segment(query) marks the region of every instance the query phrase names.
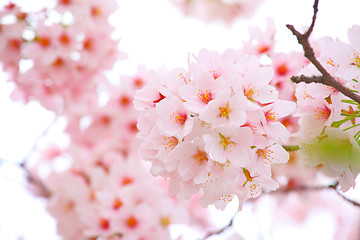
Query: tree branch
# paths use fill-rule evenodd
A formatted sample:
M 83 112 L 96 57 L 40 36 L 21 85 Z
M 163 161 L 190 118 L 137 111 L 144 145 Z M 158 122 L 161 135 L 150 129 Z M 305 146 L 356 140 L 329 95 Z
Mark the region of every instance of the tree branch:
M 314 82 L 321 83 L 325 85 L 330 86 L 334 88 L 346 96 L 352 99 L 360 104 L 360 96 L 356 94 L 346 87 L 341 84 L 333 77 L 326 70 L 315 57 L 314 52 L 308 40 L 314 28 L 318 9 L 319 0 L 315 0 L 313 8 L 314 8 L 314 12 L 311 25 L 307 31 L 303 35 L 295 29 L 293 25 L 286 25 L 289 30 L 297 37 L 298 43 L 302 45 L 304 52 L 305 57 L 318 69 L 322 76 L 314 77 L 307 77 L 303 76 L 297 77 L 292 77 L 291 80 L 297 83 L 302 82 L 309 83 Z
M 336 191 L 337 195 L 344 199 L 346 201 L 357 207 L 360 207 L 360 203 L 356 202 L 357 201 L 352 200 L 340 193 L 338 189 L 335 188 L 334 190 Z
M 319 83 L 324 84 L 324 77 L 322 76 L 309 76 L 301 75 L 299 76 L 292 76 L 291 78 L 292 82 L 297 83 L 303 82 L 308 84 L 311 83 Z
M 227 225 L 220 229 L 216 231 L 208 233 L 202 240 L 205 240 L 212 236 L 221 234 L 226 230 L 232 226 L 234 220 L 237 215 L 238 211 L 231 219 L 230 221 Z
M 320 186 L 311 186 L 301 185 L 290 188 L 281 188 L 276 191 L 270 193 L 284 193 L 306 191 L 314 191 L 328 189 L 335 189 L 335 191 L 339 183 L 340 182 L 338 182 L 335 183 L 330 185 Z
M 360 203 L 350 199 L 342 194 L 340 192 L 338 189 L 339 182 L 337 182 L 335 183 L 330 185 L 320 186 L 307 186 L 303 185 L 297 186 L 290 188 L 283 188 L 276 190 L 278 191 L 270 192 L 271 193 L 275 193 L 273 194 L 280 193 L 278 194 L 285 193 L 293 192 L 310 191 L 315 191 L 327 189 L 331 189 L 335 191 L 338 196 L 339 196 L 346 201 L 357 207 L 360 207 Z
M 21 167 L 25 167 L 27 162 L 29 158 L 35 151 L 37 146 L 42 138 L 47 135 L 52 126 L 58 121 L 58 117 L 56 116 L 53 120 L 41 133 L 36 139 L 33 143 L 29 151 L 27 152 L 22 161 L 20 164 Z

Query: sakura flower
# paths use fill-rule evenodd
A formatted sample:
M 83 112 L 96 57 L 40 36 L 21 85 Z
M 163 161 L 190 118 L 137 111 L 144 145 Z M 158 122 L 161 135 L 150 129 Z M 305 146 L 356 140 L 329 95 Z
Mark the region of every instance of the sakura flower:
M 244 168 L 243 171 L 246 178 L 246 180 L 242 189 L 241 188 L 241 193 L 239 193 L 239 198 L 241 203 L 245 198 L 255 198 L 259 196 L 262 192 L 264 190 L 274 190 L 278 188 L 279 187 L 278 183 L 271 178 L 269 177 L 260 176 L 256 176 L 256 175 L 252 176 L 248 170 Z M 254 171 L 252 174 L 256 174 Z
M 248 42 L 244 42 L 243 53 L 248 54 L 259 55 L 266 54 L 270 54 L 274 51 L 274 47 L 276 42 L 275 37 L 276 30 L 275 25 L 275 23 L 273 19 L 268 19 L 267 22 L 267 28 L 263 31 L 257 27 L 253 27 L 249 29 L 250 35 L 250 39 Z
M 214 203 L 215 206 L 220 209 L 224 209 L 228 203 L 232 200 L 236 191 L 237 185 L 239 181 L 239 173 L 237 169 L 230 164 L 226 163 L 222 164 L 217 162 L 213 162 L 210 166 L 207 182 L 202 187 L 204 191 L 202 196 L 199 200 L 200 205 L 206 207 L 210 204 Z
M 188 84 L 183 86 L 179 89 L 180 95 L 185 101 L 184 106 L 191 111 L 198 114 L 206 110 L 209 103 L 218 97 L 221 92 L 230 93 L 230 88 L 225 81 L 221 78 L 214 80 L 210 73 L 202 73 L 201 75 L 196 77 Z
M 241 77 L 244 80 L 234 80 L 234 85 L 235 91 L 243 91 L 245 96 L 251 101 L 257 101 L 261 103 L 267 103 L 274 102 L 278 98 L 278 94 L 275 88 L 269 84 L 272 78 L 274 73 L 273 69 L 265 67 L 261 67 L 258 59 L 254 56 L 244 56 L 237 64 L 240 71 Z M 255 78 L 258 81 L 254 81 Z
M 7 24 L 1 23 L 0 24 L 0 60 L 2 63 L 4 70 L 15 73 L 18 72 L 18 67 L 19 69 L 18 63 L 21 58 L 21 52 L 24 42 L 24 40 L 22 36 L 23 32 L 28 25 L 26 21 L 20 19 L 15 22 Z M 2 16 L 0 16 L 1 21 Z M 15 9 L 15 4 L 14 7 Z
M 209 103 L 207 110 L 199 114 L 199 119 L 200 119 L 212 125 L 213 128 L 217 127 L 234 126 L 240 126 L 246 123 L 246 113 L 245 98 L 242 93 L 236 94 L 230 97 L 229 94 L 221 93 L 218 98 Z
M 263 176 L 271 177 L 272 173 L 271 172 L 271 165 L 274 164 L 281 164 L 286 163 L 289 159 L 289 155 L 287 151 L 279 144 L 271 144 L 269 145 L 264 147 L 260 145 L 252 150 L 254 151 L 256 156 L 252 157 L 252 161 L 249 165 L 248 170 L 249 168 L 251 172 L 255 168 L 257 172 Z
M 299 84 L 296 91 L 296 96 L 298 100 L 298 112 L 296 115 L 300 117 L 299 121 L 300 129 L 299 133 L 301 138 L 305 139 L 314 137 L 320 134 L 324 127 L 331 125 L 334 120 L 340 120 L 340 104 L 338 96 L 330 93 L 334 93 L 333 89 L 319 84 L 311 84 L 307 86 L 303 84 Z M 331 94 L 329 99 L 329 94 Z
M 349 44 L 338 41 L 330 43 L 324 48 L 324 53 L 328 58 L 328 63 L 337 68 L 336 71 L 336 76 L 344 79 L 350 81 L 353 79 L 360 79 L 359 63 L 360 57 L 359 55 L 360 47 L 358 43 L 358 37 L 360 30 L 359 26 L 354 25 L 353 27 L 348 30 Z
M 290 77 L 298 74 L 299 72 L 307 63 L 302 53 L 298 52 L 283 53 L 279 53 L 274 52 L 271 55 L 272 64 L 274 68 L 275 72 L 274 78 L 271 82 L 272 85 L 275 86 L 279 93 L 280 99 L 292 101 L 294 100 L 295 84 L 288 80 Z
M 267 134 L 274 139 L 281 140 L 279 141 L 285 142 L 287 141 L 289 137 L 289 133 L 285 126 L 279 121 L 279 119 L 285 116 L 290 114 L 295 110 L 296 106 L 295 102 L 291 102 L 283 100 L 279 100 L 274 103 L 267 105 L 266 106 L 262 108 L 263 116 L 261 122 Z
M 218 133 L 217 131 L 213 133 L 208 135 L 204 135 L 205 149 L 210 155 L 212 159 L 217 162 L 223 164 L 228 161 L 236 168 L 242 167 L 249 163 L 250 159 L 249 154 L 249 149 L 253 142 L 252 133 L 251 129 L 246 127 L 229 127 L 227 128 L 220 128 Z
M 189 65 L 189 73 L 196 79 L 200 77 L 205 73 L 210 74 L 214 80 L 219 79 L 217 78 L 222 77 L 225 79 L 229 80 L 236 71 L 232 63 L 236 61 L 236 55 L 233 55 L 233 53 L 230 49 L 222 54 L 214 51 L 210 51 L 206 49 L 200 49 L 198 56 L 193 56 L 196 62 Z
M 180 139 L 187 135 L 191 131 L 194 121 L 183 105 L 179 100 L 175 99 L 165 99 L 158 103 L 156 107 L 156 111 L 159 116 L 159 121 L 158 119 L 157 125 L 160 131 L 170 136 L 175 136 Z
M 210 164 L 211 160 L 205 150 L 205 145 L 201 138 L 197 138 L 190 142 L 186 141 L 179 144 L 171 153 L 168 157 L 179 164 L 177 170 L 180 176 L 184 181 L 189 181 L 187 180 L 193 179 L 195 184 L 199 184 L 205 182 L 207 178 L 208 172 L 208 165 Z

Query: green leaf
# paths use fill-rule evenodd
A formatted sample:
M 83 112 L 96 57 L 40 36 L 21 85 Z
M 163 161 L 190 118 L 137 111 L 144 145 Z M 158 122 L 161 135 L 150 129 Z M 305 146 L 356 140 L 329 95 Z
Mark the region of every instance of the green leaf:
M 299 150 L 301 148 L 297 145 L 282 145 L 282 146 L 286 151 L 290 152 Z
M 352 100 L 342 100 L 340 101 L 346 103 L 350 104 L 359 105 L 356 101 Z

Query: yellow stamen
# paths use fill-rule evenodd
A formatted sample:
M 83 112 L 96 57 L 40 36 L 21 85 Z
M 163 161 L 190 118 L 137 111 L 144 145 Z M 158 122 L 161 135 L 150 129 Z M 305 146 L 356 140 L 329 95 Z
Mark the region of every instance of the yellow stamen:
M 279 118 L 279 115 L 275 112 L 271 112 L 269 111 L 265 113 L 265 117 L 268 122 L 277 122 Z
M 203 91 L 204 90 L 199 90 L 198 94 L 197 95 L 200 101 L 206 104 L 212 100 L 213 100 L 212 93 L 207 90 Z
M 229 119 L 229 114 L 231 111 L 229 107 L 229 106 L 228 102 L 225 107 L 221 107 L 219 108 L 220 112 L 220 117 L 221 117 Z
M 222 148 L 228 152 L 230 151 L 231 153 L 231 149 L 227 149 L 233 147 L 237 146 L 236 145 L 236 144 L 230 140 L 230 137 L 226 137 L 220 133 L 219 134 L 219 135 L 221 139 L 220 144 L 224 147 Z
M 354 65 L 359 68 L 360 68 L 360 56 L 359 52 L 358 52 L 354 50 L 353 51 L 353 58 L 350 58 L 350 55 L 349 58 L 349 59 L 351 63 L 349 64 Z
M 160 224 L 164 227 L 168 227 L 170 225 L 171 221 L 170 222 L 170 217 L 166 216 L 167 217 L 162 217 L 160 220 Z
M 260 150 L 256 150 L 258 151 L 256 152 L 259 158 L 263 159 L 264 163 L 267 164 L 273 162 L 270 160 L 274 159 L 270 156 L 274 153 L 272 150 L 266 149 L 258 149 Z
M 329 118 L 331 114 L 331 110 L 325 106 L 322 108 L 320 107 L 316 107 L 316 108 L 313 115 L 314 115 L 315 119 L 315 120 L 322 119 L 327 119 Z
M 187 115 L 183 113 L 181 113 L 177 111 L 173 113 L 170 117 L 170 119 L 172 119 L 176 125 L 177 124 L 183 125 L 187 119 Z
M 193 155 L 192 158 L 195 163 L 200 166 L 203 166 L 208 160 L 208 158 L 206 152 L 201 151 L 198 149 L 196 154 Z
M 174 137 L 165 137 L 163 138 L 164 142 L 163 144 L 165 149 L 165 150 L 172 149 L 178 144 L 178 139 Z

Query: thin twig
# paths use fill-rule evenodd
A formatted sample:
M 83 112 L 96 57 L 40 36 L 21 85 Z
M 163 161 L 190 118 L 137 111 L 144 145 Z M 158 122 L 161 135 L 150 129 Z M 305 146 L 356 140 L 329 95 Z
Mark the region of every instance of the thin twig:
M 41 181 L 33 176 L 31 174 L 27 168 L 22 164 L 17 164 L 19 163 L 7 161 L 2 159 L 2 162 L 16 167 L 23 172 L 26 182 L 24 182 L 18 181 L 18 179 L 7 177 L 9 176 L 3 176 L 0 178 L 9 180 L 11 182 L 17 183 L 20 185 L 26 185 L 26 183 L 29 183 L 34 185 L 38 187 L 40 193 L 41 191 L 42 195 L 38 195 L 48 199 L 51 195 L 51 193 Z
M 314 12 L 311 25 L 307 31 L 303 35 L 295 29 L 293 25 L 286 25 L 289 30 L 297 37 L 298 43 L 302 45 L 304 52 L 305 57 L 318 69 L 322 76 L 314 77 L 308 77 L 304 76 L 296 77 L 292 77 L 291 80 L 298 83 L 301 82 L 309 83 L 314 82 L 321 83 L 325 85 L 330 86 L 334 88 L 346 96 L 352 99 L 360 104 L 360 96 L 341 84 L 333 77 L 326 70 L 315 57 L 314 52 L 309 42 L 309 37 L 314 29 L 318 8 L 319 0 L 315 0 L 313 8 L 314 8 Z
M 346 201 L 357 207 L 360 207 L 360 203 L 350 199 L 342 194 L 340 192 L 338 188 L 339 182 L 337 182 L 335 183 L 330 185 L 320 186 L 307 186 L 303 185 L 297 186 L 290 188 L 283 188 L 273 192 L 269 192 L 269 193 L 274 194 L 278 193 L 280 194 L 282 193 L 283 194 L 291 192 L 311 191 L 315 191 L 327 189 L 331 189 L 335 191 L 338 196 L 339 196 Z
M 47 134 L 51 128 L 56 122 L 58 119 L 58 117 L 55 117 L 51 123 L 46 127 L 36 139 L 33 143 L 29 151 L 28 152 L 24 157 L 21 163 L 20 164 L 21 167 L 25 167 L 26 163 L 31 155 L 32 155 L 36 148 L 39 142 L 43 137 L 47 135 Z
M 315 191 L 327 189 L 335 189 L 335 191 L 339 183 L 337 182 L 335 183 L 330 185 L 318 186 L 309 186 L 303 185 L 297 186 L 290 188 L 281 188 L 276 191 L 272 192 L 268 192 L 271 193 L 275 194 L 278 193 L 287 193 L 292 192 L 309 191 Z
M 29 171 L 26 166 L 26 164 L 31 155 L 33 154 L 37 147 L 39 142 L 43 137 L 47 135 L 47 134 L 51 128 L 56 122 L 58 119 L 57 115 L 53 120 L 41 133 L 36 139 L 33 143 L 29 151 L 28 152 L 24 157 L 21 163 L 18 163 L 18 166 L 23 170 L 26 175 L 25 177 L 28 183 L 33 184 L 38 187 L 43 194 L 43 197 L 47 198 L 50 197 L 51 193 L 50 192 L 43 183 L 33 176 Z
M 207 234 L 206 235 L 202 240 L 205 240 L 212 236 L 222 234 L 222 233 L 233 225 L 233 222 L 235 218 L 236 217 L 238 212 L 231 218 L 231 219 L 229 223 L 227 225 L 216 231 L 211 232 Z
M 360 207 L 360 203 L 356 202 L 357 201 L 352 200 L 340 193 L 338 189 L 335 189 L 336 192 L 338 196 L 339 196 L 345 200 L 346 201 L 357 207 Z

